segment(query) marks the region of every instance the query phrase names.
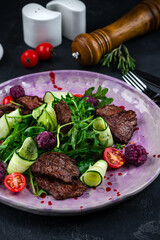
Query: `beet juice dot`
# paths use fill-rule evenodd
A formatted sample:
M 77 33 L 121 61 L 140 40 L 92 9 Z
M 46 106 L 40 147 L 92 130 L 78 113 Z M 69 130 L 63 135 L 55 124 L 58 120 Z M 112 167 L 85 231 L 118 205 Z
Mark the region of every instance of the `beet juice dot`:
M 112 185 L 112 183 L 110 182 L 108 182 L 108 185 Z
M 48 201 L 48 205 L 50 205 L 51 207 L 52 203 L 51 201 L 50 201 Z
M 46 196 L 45 192 L 44 194 L 43 192 L 41 195 L 41 198 L 45 198 Z
M 111 189 L 112 188 L 108 187 L 106 189 L 107 192 L 111 191 Z
M 118 173 L 118 176 L 121 176 L 122 174 L 123 173 Z

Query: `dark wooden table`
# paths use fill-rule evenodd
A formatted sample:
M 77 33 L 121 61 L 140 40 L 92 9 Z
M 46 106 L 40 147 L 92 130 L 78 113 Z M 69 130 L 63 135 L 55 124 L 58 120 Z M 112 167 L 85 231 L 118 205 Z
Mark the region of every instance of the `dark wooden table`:
M 103 240 L 107 239 L 124 240 L 160 240 L 160 194 L 159 192 L 160 180 L 159 176 L 153 183 L 140 193 L 130 199 L 123 202 L 116 206 L 94 213 L 82 216 L 68 217 L 51 217 L 34 215 L 0 204 L 0 239 L 18 239 L 22 240 L 27 239 L 52 240 Z M 22 66 L 20 61 L 20 57 L 23 51 L 28 49 L 23 40 L 21 14 L 21 10 L 24 5 L 33 1 L 21 0 L 6 0 L 0 2 L 0 41 L 4 48 L 4 56 L 0 64 L 0 83 L 19 76 L 36 72 L 41 72 L 49 70 L 68 69 L 74 69 L 92 71 L 110 75 L 121 79 L 121 75 L 112 68 L 108 69 L 99 65 L 92 67 L 84 67 L 78 64 L 71 56 L 71 41 L 64 39 L 62 45 L 56 48 L 56 56 L 48 62 L 40 62 L 34 69 L 27 69 Z M 102 1 L 94 0 L 83 0 L 87 8 L 87 32 L 90 32 L 98 28 L 103 27 L 117 19 L 136 4 L 141 1 L 135 0 L 100 0 Z M 155 32 L 149 34 L 129 41 L 125 44 L 129 49 L 131 54 L 136 60 L 137 67 L 142 70 L 160 76 L 160 29 Z M 43 0 L 35 1 L 36 2 L 45 6 L 47 1 Z

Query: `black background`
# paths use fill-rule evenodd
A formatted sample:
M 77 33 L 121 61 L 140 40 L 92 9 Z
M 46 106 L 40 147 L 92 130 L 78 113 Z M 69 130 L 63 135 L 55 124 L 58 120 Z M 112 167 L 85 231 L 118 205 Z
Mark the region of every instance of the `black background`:
M 64 240 L 102 240 L 106 239 L 125 240 L 143 240 L 160 239 L 160 196 L 159 192 L 160 188 L 160 178 L 158 177 L 150 186 L 132 198 L 123 202 L 116 206 L 87 215 L 70 217 L 51 217 L 34 215 L 0 204 L 0 239 L 22 239 Z M 120 73 L 110 68 L 103 67 L 99 64 L 93 67 L 84 67 L 78 64 L 71 56 L 71 41 L 64 39 L 62 45 L 56 48 L 56 56 L 52 59 L 46 62 L 40 62 L 34 69 L 27 69 L 22 66 L 20 60 L 22 52 L 30 48 L 24 44 L 23 38 L 21 14 L 21 10 L 24 5 L 33 1 L 22 0 L 6 0 L 0 2 L 0 42 L 4 48 L 4 56 L 0 63 L 0 83 L 19 76 L 36 72 L 41 72 L 49 70 L 68 69 L 74 69 L 98 72 L 113 76 L 121 79 Z M 140 1 L 136 0 L 124 0 L 120 1 L 116 0 L 83 0 L 87 8 L 87 33 L 99 28 L 104 27 L 120 17 Z M 128 41 L 126 44 L 131 54 L 136 60 L 136 64 L 139 69 L 146 71 L 160 77 L 160 29 L 147 35 Z M 49 2 L 45 0 L 34 1 L 44 6 Z

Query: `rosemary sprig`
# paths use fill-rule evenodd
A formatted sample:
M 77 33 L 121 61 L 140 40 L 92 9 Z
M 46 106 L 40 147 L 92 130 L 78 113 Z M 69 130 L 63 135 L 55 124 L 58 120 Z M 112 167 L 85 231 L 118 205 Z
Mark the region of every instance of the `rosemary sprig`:
M 107 66 L 109 68 L 112 63 L 114 67 L 118 69 L 119 69 L 123 76 L 129 72 L 129 70 L 134 70 L 135 68 L 135 61 L 131 56 L 127 48 L 124 44 L 121 44 L 120 46 L 114 49 L 110 52 L 104 55 L 103 59 L 101 60 L 102 64 L 102 66 Z

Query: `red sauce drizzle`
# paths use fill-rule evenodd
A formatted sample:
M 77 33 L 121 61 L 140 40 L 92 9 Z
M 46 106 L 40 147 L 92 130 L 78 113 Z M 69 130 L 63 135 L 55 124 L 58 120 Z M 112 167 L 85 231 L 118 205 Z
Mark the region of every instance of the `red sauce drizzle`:
M 106 176 L 103 177 L 106 178 Z
M 62 90 L 62 88 L 60 87 L 56 88 L 59 90 Z
M 41 204 L 45 203 L 43 202 L 45 201 L 41 201 Z
M 41 198 L 45 198 L 46 196 L 45 192 L 44 194 L 43 192 L 41 195 Z
M 54 86 L 55 82 L 55 76 L 54 72 L 50 72 L 49 77 L 50 75 L 50 79 Z
M 110 197 L 109 200 L 112 200 L 112 197 Z
M 76 197 L 73 199 L 77 200 L 79 198 Z
M 107 177 L 107 180 L 109 180 L 109 177 Z
M 81 210 L 83 207 L 84 206 L 80 206 Z
M 110 174 L 111 178 L 113 175 L 114 174 Z
M 117 191 L 117 189 L 114 189 L 114 191 Z
M 117 192 L 117 196 L 120 196 L 120 192 Z
M 160 158 L 160 154 L 156 157 Z
M 48 201 L 48 205 L 50 205 L 51 207 L 52 203 L 51 201 L 50 201 Z
M 118 173 L 119 176 L 123 175 L 121 174 L 123 173 Z
M 138 126 L 135 130 L 139 130 Z
M 124 106 L 120 106 L 120 108 L 124 110 L 126 108 Z
M 62 88 L 57 86 L 55 83 L 55 76 L 54 72 L 50 72 L 49 77 L 50 75 L 50 79 L 53 85 L 53 87 L 59 90 L 62 90 Z
M 111 191 L 111 189 L 112 188 L 108 187 L 106 189 L 107 192 Z
M 153 156 L 154 157 L 156 157 L 155 153 Z
M 108 182 L 108 185 L 112 185 L 112 183 L 110 182 Z
M 91 188 L 94 190 L 96 190 L 96 187 Z

